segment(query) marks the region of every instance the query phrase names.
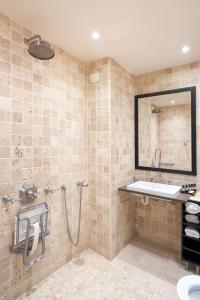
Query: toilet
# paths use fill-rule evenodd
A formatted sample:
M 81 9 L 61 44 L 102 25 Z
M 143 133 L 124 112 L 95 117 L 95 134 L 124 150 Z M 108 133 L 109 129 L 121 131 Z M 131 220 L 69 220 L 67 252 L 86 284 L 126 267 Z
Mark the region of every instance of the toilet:
M 177 292 L 180 299 L 181 300 L 200 300 L 200 276 L 194 275 L 189 275 L 181 278 L 179 280 L 177 284 Z

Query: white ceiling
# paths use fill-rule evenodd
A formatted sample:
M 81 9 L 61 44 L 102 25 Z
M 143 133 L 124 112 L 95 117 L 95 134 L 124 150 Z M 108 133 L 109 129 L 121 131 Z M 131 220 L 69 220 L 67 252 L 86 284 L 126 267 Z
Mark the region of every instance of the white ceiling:
M 151 97 L 151 103 L 152 105 L 156 105 L 162 107 L 180 105 L 187 104 L 187 105 L 191 104 L 191 93 L 189 92 L 182 92 L 180 93 L 168 94 L 157 96 Z M 148 98 L 144 98 L 142 99 L 146 99 L 147 102 L 150 99 Z M 171 101 L 174 101 L 174 103 L 171 103 Z
M 108 56 L 112 57 L 127 69 L 134 74 L 138 74 L 143 73 L 190 62 L 200 60 L 200 0 L 39 0 L 0 0 L 0 11 L 26 26 L 85 62 L 90 62 Z M 93 31 L 99 31 L 102 37 L 97 41 L 93 41 L 90 36 Z M 181 47 L 186 44 L 191 48 L 190 52 L 184 55 L 181 52 Z

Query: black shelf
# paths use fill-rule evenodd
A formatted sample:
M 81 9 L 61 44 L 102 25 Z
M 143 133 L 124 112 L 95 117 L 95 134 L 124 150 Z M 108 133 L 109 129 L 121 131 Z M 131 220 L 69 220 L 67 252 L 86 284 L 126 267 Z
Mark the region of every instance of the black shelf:
M 200 242 L 200 239 L 195 238 L 187 236 L 188 235 L 183 234 L 183 236 L 182 234 L 183 238 L 185 238 L 198 242 Z
M 183 224 L 184 226 L 195 227 L 200 230 L 200 224 L 190 223 L 186 221 L 183 221 Z
M 196 266 L 200 266 L 200 239 L 195 238 L 187 236 L 184 231 L 186 226 L 196 229 L 200 232 L 200 224 L 196 224 L 187 222 L 185 219 L 185 214 L 189 214 L 185 209 L 185 204 L 182 204 L 182 243 L 181 248 L 182 260 L 193 264 Z M 199 217 L 200 214 L 195 214 Z
M 200 266 L 200 256 L 192 253 L 193 252 L 187 253 L 190 251 L 186 252 L 188 250 L 186 250 L 184 251 L 183 252 L 182 260 L 183 260 L 187 262 L 191 263 L 196 266 Z
M 184 214 L 189 214 L 194 215 L 200 217 L 200 212 L 195 214 L 192 214 L 188 212 L 184 209 L 183 210 L 183 214 L 186 215 Z M 199 204 L 200 206 L 200 203 L 198 203 Z
M 186 251 L 192 252 L 198 255 L 200 255 L 200 251 L 197 251 L 193 249 L 183 246 L 183 250 L 188 250 Z

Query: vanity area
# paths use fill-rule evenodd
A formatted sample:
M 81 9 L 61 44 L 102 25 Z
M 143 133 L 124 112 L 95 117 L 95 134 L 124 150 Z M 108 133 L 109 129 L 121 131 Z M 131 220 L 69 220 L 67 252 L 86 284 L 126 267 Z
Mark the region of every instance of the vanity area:
M 198 188 L 195 177 L 197 173 L 196 166 L 196 87 L 188 87 L 179 89 L 144 94 L 135 96 L 135 181 L 119 188 L 119 191 L 133 194 L 137 198 L 136 211 L 136 230 L 140 236 L 147 238 L 152 237 L 156 242 L 156 233 L 160 242 L 165 247 L 173 248 L 179 252 L 180 260 L 185 263 L 186 270 L 190 264 L 196 266 L 197 273 L 199 273 L 200 259 L 200 237 L 196 236 L 198 231 L 200 234 L 200 212 L 194 211 L 191 213 L 187 211 L 187 205 L 191 203 L 200 207 L 200 197 L 191 199 L 195 195 Z M 196 217 L 188 217 L 189 214 Z M 148 233 L 145 236 L 145 229 Z M 172 237 L 170 240 L 170 233 Z

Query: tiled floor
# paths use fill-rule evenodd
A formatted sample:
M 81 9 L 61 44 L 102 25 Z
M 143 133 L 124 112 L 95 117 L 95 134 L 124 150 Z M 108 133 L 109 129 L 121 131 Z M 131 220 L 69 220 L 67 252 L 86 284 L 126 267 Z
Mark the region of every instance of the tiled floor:
M 137 241 L 132 244 L 130 244 L 122 250 L 120 254 L 112 261 L 107 260 L 90 249 L 81 254 L 81 258 L 84 262 L 83 264 L 72 262 L 65 265 L 41 282 L 31 294 L 22 296 L 17 300 L 52 300 L 60 299 L 73 300 L 104 300 L 142 300 L 146 299 L 153 300 L 169 300 L 178 299 L 176 291 L 176 284 L 178 279 L 183 276 L 188 274 L 181 265 L 177 264 L 171 256 L 161 251 L 156 253 L 152 251 L 151 247 L 147 250 L 145 244 L 139 247 Z

